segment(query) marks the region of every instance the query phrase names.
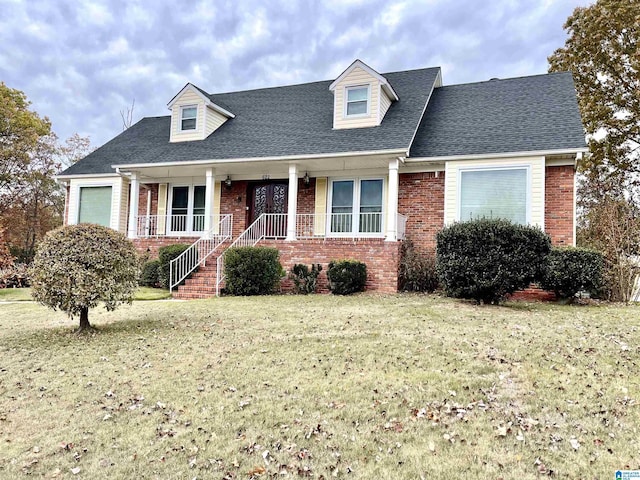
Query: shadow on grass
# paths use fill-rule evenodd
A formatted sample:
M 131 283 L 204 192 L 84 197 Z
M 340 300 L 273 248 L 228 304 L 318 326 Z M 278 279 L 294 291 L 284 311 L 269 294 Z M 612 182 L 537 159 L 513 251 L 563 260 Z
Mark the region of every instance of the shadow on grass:
M 3 338 L 3 345 L 9 348 L 24 348 L 30 346 L 36 348 L 51 346 L 63 347 L 67 346 L 72 347 L 80 343 L 88 344 L 113 339 L 119 339 L 125 336 L 154 334 L 161 330 L 173 328 L 166 320 L 148 317 L 142 317 L 134 319 L 124 319 L 102 324 L 100 323 L 92 324 L 92 329 L 78 332 L 79 325 L 77 319 L 67 325 L 62 326 L 46 327 L 39 330 L 26 333 L 17 333 Z

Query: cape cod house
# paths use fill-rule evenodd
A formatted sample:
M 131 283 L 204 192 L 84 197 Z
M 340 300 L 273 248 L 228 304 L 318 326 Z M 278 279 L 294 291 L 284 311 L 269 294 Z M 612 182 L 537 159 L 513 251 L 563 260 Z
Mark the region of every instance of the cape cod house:
M 419 249 L 434 249 L 436 232 L 449 223 L 482 216 L 501 217 L 542 227 L 557 246 L 575 243 L 575 167 L 586 147 L 571 74 L 557 73 L 448 86 L 443 86 L 439 67 L 381 74 L 357 59 L 335 80 L 211 95 L 190 82 L 168 102 L 169 116 L 145 118 L 57 176 L 66 186 L 65 223 L 94 222 L 126 233 L 141 251 L 156 255 L 158 247 L 177 242 L 194 244 L 172 267 L 173 284 L 199 266 L 199 271 L 174 293 L 182 299 L 214 295 L 224 283 L 224 251 L 231 245 L 267 245 L 279 248 L 283 265 L 287 270 L 295 263 L 328 263 L 331 259 L 354 258 L 367 263 L 369 290 L 396 292 L 400 245 L 409 236 Z

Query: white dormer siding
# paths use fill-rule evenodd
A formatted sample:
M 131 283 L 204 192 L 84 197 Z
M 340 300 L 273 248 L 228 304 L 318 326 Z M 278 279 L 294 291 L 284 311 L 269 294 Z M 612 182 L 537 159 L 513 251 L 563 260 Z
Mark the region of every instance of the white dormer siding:
M 333 129 L 360 128 L 378 126 L 382 121 L 392 102 L 398 98 L 386 79 L 358 59 L 342 73 L 330 87 L 334 95 Z M 350 100 L 359 102 L 358 108 L 352 108 L 357 113 L 350 113 L 349 108 Z M 366 90 L 366 111 L 362 113 L 362 109 L 363 90 Z
M 229 119 L 234 117 L 234 115 L 218 106 L 191 84 L 187 84 L 171 101 L 168 106 L 171 111 L 171 121 L 170 142 L 178 142 L 200 140 L 205 139 Z M 195 128 L 183 128 L 184 126 L 192 127 L 192 121 L 187 122 L 183 122 L 183 118 L 193 118 L 190 116 L 185 117 L 185 108 L 188 114 L 192 112 L 192 107 L 197 110 L 195 118 Z

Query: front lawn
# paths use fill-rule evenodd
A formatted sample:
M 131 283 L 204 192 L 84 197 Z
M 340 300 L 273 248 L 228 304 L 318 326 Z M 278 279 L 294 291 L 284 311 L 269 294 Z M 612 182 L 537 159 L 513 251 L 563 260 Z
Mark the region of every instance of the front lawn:
M 28 474 L 50 478 L 335 478 L 410 478 L 537 479 L 551 474 L 554 478 L 613 478 L 616 469 L 639 469 L 640 332 L 637 307 L 611 306 L 592 307 L 515 303 L 502 307 L 484 307 L 437 297 L 412 295 L 337 297 L 328 295 L 225 298 L 186 302 L 138 302 L 110 313 L 100 310 L 89 312 L 97 332 L 80 336 L 71 333 L 78 322 L 33 303 L 0 304 L 0 478 L 13 478 Z

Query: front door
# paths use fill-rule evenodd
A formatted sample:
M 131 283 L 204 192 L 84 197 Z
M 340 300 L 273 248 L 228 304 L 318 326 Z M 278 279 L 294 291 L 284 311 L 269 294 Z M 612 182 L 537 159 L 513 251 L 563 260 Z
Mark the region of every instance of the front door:
M 288 183 L 269 182 L 267 183 L 258 183 L 250 185 L 250 225 L 263 214 L 283 214 L 281 215 L 267 215 L 265 226 L 265 237 L 286 237 L 286 217 L 288 201 Z

